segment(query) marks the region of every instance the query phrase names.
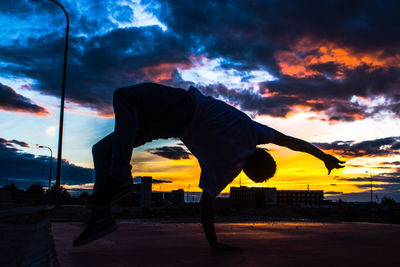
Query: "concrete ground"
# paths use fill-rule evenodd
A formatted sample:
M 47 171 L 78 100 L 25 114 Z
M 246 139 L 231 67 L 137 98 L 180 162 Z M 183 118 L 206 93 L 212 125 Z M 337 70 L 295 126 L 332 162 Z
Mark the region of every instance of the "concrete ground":
M 101 239 L 77 248 L 72 247 L 72 240 L 80 231 L 81 223 L 52 223 L 52 230 L 58 262 L 61 267 L 76 266 L 206 266 L 352 266 L 400 266 L 400 225 L 365 223 L 312 223 L 292 222 L 256 223 L 219 223 L 215 225 L 220 241 L 244 248 L 244 252 L 214 252 L 210 250 L 203 235 L 200 224 L 188 223 L 162 223 L 138 221 L 119 221 L 118 230 Z

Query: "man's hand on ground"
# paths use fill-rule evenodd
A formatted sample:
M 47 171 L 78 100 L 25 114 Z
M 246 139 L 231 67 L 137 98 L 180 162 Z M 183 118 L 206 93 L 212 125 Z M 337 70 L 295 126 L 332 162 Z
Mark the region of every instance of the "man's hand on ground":
M 339 164 L 344 164 L 345 162 L 346 161 L 341 161 L 335 157 L 331 155 L 327 154 L 325 155 L 324 161 L 325 165 L 328 170 L 328 175 L 330 174 L 332 169 L 337 168 L 344 168 L 345 166 Z
M 212 250 L 215 251 L 228 251 L 235 252 L 243 251 L 243 249 L 238 247 L 235 247 L 230 245 L 217 242 L 215 242 L 215 243 L 211 245 Z

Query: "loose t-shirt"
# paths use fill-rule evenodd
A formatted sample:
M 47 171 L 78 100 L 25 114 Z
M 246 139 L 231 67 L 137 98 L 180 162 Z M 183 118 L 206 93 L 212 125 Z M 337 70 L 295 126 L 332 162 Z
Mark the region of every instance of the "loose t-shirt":
M 188 127 L 180 139 L 197 159 L 201 168 L 200 182 L 198 186 L 215 198 L 241 171 L 247 160 L 256 149 L 256 145 L 272 142 L 274 138 L 274 129 L 256 122 L 249 118 L 246 114 L 227 104 L 210 96 L 204 96 L 200 91 L 193 87 L 188 88 L 195 94 L 197 105 L 193 118 Z

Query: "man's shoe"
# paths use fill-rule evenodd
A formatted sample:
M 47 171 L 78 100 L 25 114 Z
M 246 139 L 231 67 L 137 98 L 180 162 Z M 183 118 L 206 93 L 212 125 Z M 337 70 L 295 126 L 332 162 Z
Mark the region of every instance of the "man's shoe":
M 100 238 L 111 232 L 115 231 L 117 228 L 117 226 L 113 218 L 109 218 L 101 222 L 96 222 L 92 220 L 90 220 L 84 223 L 84 228 L 80 235 L 73 241 L 73 246 L 75 247 L 83 245 Z

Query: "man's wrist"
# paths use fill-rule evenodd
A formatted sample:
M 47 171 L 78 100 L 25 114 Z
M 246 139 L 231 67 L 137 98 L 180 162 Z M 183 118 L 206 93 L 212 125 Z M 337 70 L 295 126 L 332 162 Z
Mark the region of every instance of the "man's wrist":
M 328 154 L 327 154 L 322 151 L 321 150 L 321 155 L 319 157 L 321 160 L 325 162 L 325 161 L 327 158 Z

